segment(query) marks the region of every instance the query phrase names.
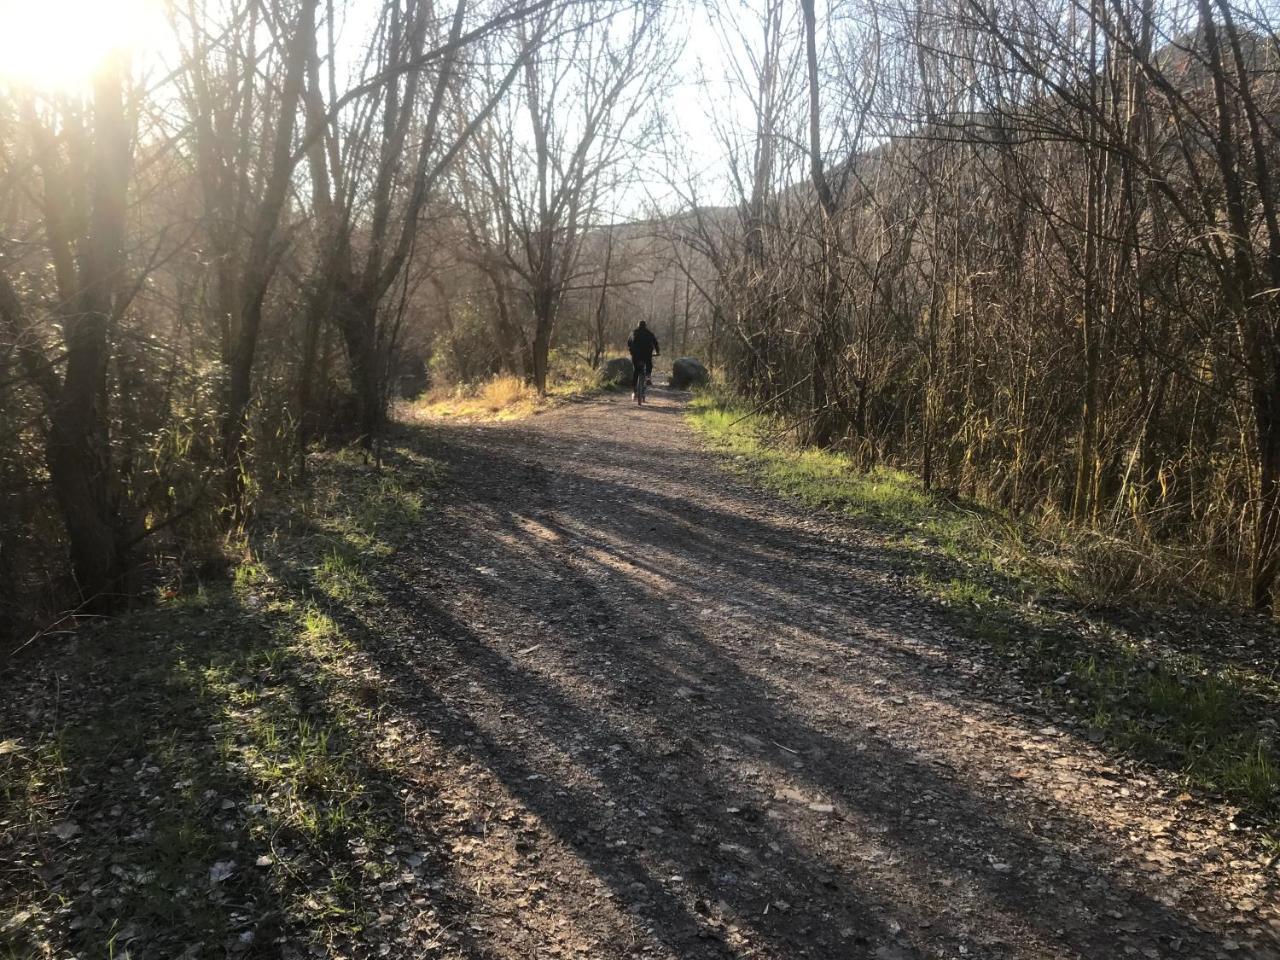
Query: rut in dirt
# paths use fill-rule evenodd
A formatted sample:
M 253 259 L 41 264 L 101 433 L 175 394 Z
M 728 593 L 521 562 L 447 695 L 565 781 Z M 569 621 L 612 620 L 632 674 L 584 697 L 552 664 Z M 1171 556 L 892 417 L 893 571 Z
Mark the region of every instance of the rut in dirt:
M 984 659 L 982 648 L 949 627 L 948 612 L 912 589 L 908 560 L 885 537 L 838 518 L 811 516 L 739 480 L 693 437 L 682 418 L 683 395 L 655 388 L 643 410 L 618 397 L 573 404 L 521 424 L 443 427 L 431 436 L 431 454 L 447 460 L 456 489 L 424 536 L 376 576 L 389 605 L 367 647 L 388 690 L 387 722 L 404 741 L 406 816 L 431 825 L 450 895 L 431 916 L 397 913 L 396 955 L 491 957 L 1142 958 L 1278 957 L 1275 873 L 1227 827 L 1211 805 L 1187 797 L 1165 773 L 1111 759 Z

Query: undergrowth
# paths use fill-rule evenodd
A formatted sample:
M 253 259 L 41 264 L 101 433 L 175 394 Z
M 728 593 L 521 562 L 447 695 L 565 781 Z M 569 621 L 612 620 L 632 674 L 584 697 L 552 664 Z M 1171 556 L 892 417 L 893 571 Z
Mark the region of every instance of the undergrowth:
M 533 387 L 517 377 L 502 375 L 481 383 L 433 389 L 406 408 L 409 416 L 430 419 L 481 419 L 504 420 L 519 419 L 530 415 L 544 404 Z
M 285 946 L 325 948 L 354 937 L 371 921 L 357 891 L 390 869 L 380 852 L 397 838 L 398 788 L 368 742 L 378 707 L 359 675 L 360 653 L 342 625 L 379 599 L 368 566 L 386 559 L 429 510 L 429 494 L 440 478 L 436 463 L 405 447 L 387 452 L 388 469 L 375 472 L 354 455 L 319 456 L 306 495 L 265 508 L 230 579 L 171 596 L 74 641 L 77 646 L 29 663 L 23 688 L 9 687 L 3 728 L 16 734 L 0 742 L 0 846 L 12 855 L 0 872 L 0 956 L 281 956 Z
M 1105 584 L 1088 569 L 1095 541 L 1059 527 L 1060 538 L 985 508 L 932 495 L 911 474 L 885 467 L 862 471 L 849 456 L 795 445 L 781 426 L 724 395 L 709 391 L 694 398 L 687 415 L 692 425 L 754 482 L 811 507 L 846 514 L 890 537 L 922 594 L 948 611 L 964 632 L 1002 656 L 1047 703 L 1072 712 L 1088 736 L 1175 770 L 1191 785 L 1226 795 L 1259 821 L 1273 837 L 1280 831 L 1280 754 L 1277 750 L 1277 720 L 1280 716 L 1280 684 L 1263 656 L 1238 660 L 1222 655 L 1220 638 L 1232 636 L 1232 617 L 1217 610 L 1154 614 L 1152 605 L 1134 593 L 1107 594 Z M 1126 627 L 1110 615 L 1117 599 L 1148 627 Z M 1196 636 L 1198 617 L 1217 618 L 1224 626 L 1213 639 Z M 1275 633 L 1254 623 L 1248 627 L 1274 645 Z
M 601 389 L 599 373 L 578 353 L 555 351 L 550 360 L 550 373 L 546 397 L 539 397 L 535 388 L 521 378 L 507 374 L 500 374 L 480 382 L 441 386 L 433 389 L 402 409 L 402 415 L 410 419 L 420 418 L 430 420 L 452 419 L 502 421 L 522 419 L 542 412 L 567 400 L 589 395 Z

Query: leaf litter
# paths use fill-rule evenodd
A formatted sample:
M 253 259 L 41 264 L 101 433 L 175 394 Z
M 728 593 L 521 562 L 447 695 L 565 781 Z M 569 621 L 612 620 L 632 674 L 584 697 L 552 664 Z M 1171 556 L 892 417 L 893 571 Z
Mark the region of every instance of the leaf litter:
M 301 547 L 246 604 L 177 621 L 201 648 L 250 623 L 269 630 L 282 605 L 305 602 L 313 653 L 252 659 L 228 678 L 192 676 L 193 722 L 138 730 L 115 741 L 137 749 L 73 768 L 39 721 L 58 712 L 67 728 L 97 716 L 93 683 L 50 684 L 57 660 L 33 661 L 4 718 L 21 737 L 0 742 L 0 762 L 25 780 L 23 805 L 5 807 L 3 878 L 15 892 L 1 936 L 49 957 L 108 937 L 137 956 L 334 957 L 874 957 L 879 958 L 1280 957 L 1280 901 L 1275 856 L 1250 822 L 1159 768 L 1110 751 L 988 656 L 951 613 L 917 594 L 882 535 L 843 518 L 808 515 L 725 472 L 679 421 L 677 398 L 656 389 L 646 410 L 597 400 L 553 411 L 532 424 L 432 427 L 399 439 L 443 461 L 452 483 L 421 516 L 358 535 L 383 544 L 340 591 Z M 167 645 L 173 625 L 157 612 L 130 624 Z M 143 721 L 162 716 L 173 689 L 150 686 Z M 76 657 L 101 656 L 111 628 L 84 638 Z

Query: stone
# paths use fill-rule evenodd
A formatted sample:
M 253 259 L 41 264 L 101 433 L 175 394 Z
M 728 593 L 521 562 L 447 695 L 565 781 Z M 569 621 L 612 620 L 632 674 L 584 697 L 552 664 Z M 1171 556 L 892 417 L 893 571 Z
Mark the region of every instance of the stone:
M 600 369 L 600 382 L 603 387 L 624 387 L 629 389 L 634 384 L 634 368 L 630 359 L 626 357 L 618 357 L 606 361 Z
M 685 390 L 695 387 L 708 385 L 710 378 L 708 370 L 700 361 L 692 357 L 685 357 L 674 360 L 672 368 L 671 388 Z

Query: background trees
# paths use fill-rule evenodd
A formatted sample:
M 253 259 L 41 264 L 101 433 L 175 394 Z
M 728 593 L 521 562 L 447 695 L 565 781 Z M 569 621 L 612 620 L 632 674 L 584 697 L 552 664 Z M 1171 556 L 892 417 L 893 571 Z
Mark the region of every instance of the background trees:
M 1025 3 L 1018 0 L 931 2 L 805 4 L 806 36 L 787 45 L 806 55 L 809 128 L 802 138 L 810 179 L 772 192 L 777 214 L 762 227 L 757 200 L 744 196 L 742 229 L 719 242 L 718 259 L 748 265 L 746 307 L 737 307 L 730 376 L 816 442 L 842 444 L 870 463 L 886 459 L 918 470 L 925 482 L 1133 542 L 1135 556 L 1182 557 L 1181 573 L 1264 608 L 1270 605 L 1276 574 L 1275 358 L 1274 201 L 1275 30 L 1271 11 L 1234 3 Z M 778 136 L 762 127 L 756 133 L 757 155 Z M 851 104 L 839 122 L 823 113 L 836 102 Z M 847 130 L 845 155 L 832 144 Z
M 545 13 L 529 27 L 552 37 L 524 60 L 518 93 L 487 119 L 487 127 L 458 171 L 479 258 L 488 265 L 504 310 L 512 310 L 511 293 L 527 302 L 532 324 L 528 336 L 528 375 L 540 393 L 546 394 L 550 345 L 565 294 L 576 279 L 584 234 L 600 222 L 616 190 L 645 149 L 656 98 L 667 74 L 672 56 L 661 35 L 661 7 L 648 3 L 613 2 Z
M 439 6 L 415 0 L 361 4 L 314 0 L 175 0 L 164 5 L 163 36 L 155 50 L 104 54 L 88 86 L 5 75 L 0 86 L 0 470 L 4 501 L 0 566 L 10 579 L 0 601 L 6 628 L 44 611 L 110 609 L 156 579 L 158 561 L 172 577 L 221 555 L 223 536 L 241 529 L 262 486 L 292 481 L 314 442 L 354 440 L 372 451 L 410 344 L 422 369 L 437 331 L 490 313 L 490 303 L 461 303 L 482 288 L 449 275 L 467 248 L 465 222 L 452 198 L 463 152 L 478 134 L 506 136 L 505 155 L 540 220 L 498 219 L 544 238 L 533 276 L 556 279 L 539 287 L 538 304 L 554 303 L 575 270 L 579 235 L 606 195 L 601 179 L 625 153 L 623 107 L 643 106 L 662 13 L 655 4 L 584 4 L 571 0 L 497 0 Z M 553 313 L 545 310 L 531 340 L 544 379 Z M 544 136 L 535 142 L 501 119 L 538 117 Z M 526 359 L 514 333 L 506 351 L 514 368 Z M 550 88 L 578 106 L 553 111 Z M 487 342 L 471 349 L 483 371 Z M 541 150 L 542 172 L 522 164 Z M 524 319 L 510 314 L 505 331 L 518 329 Z
M 557 347 L 594 365 L 642 318 L 658 329 L 668 353 L 694 349 L 807 440 L 916 470 L 925 484 L 1130 545 L 1132 580 L 1159 554 L 1165 571 L 1265 609 L 1271 604 L 1280 556 L 1280 348 L 1275 299 L 1280 286 L 1280 214 L 1276 210 L 1277 33 L 1271 8 L 1226 0 L 792 0 L 686 7 L 645 0 L 487 0 L 481 3 L 175 0 L 165 5 L 165 39 L 149 62 L 104 56 L 88 85 L 48 88 L 9 76 L 0 90 L 0 576 L 12 585 L 0 602 L 10 623 L 42 610 L 107 607 L 138 590 L 158 563 L 177 571 L 215 559 L 264 486 L 298 478 L 315 443 L 352 441 L 373 454 L 397 385 L 512 373 L 545 393 Z M 688 52 L 669 38 L 693 34 Z

